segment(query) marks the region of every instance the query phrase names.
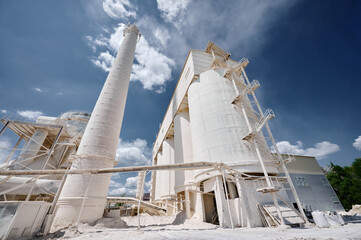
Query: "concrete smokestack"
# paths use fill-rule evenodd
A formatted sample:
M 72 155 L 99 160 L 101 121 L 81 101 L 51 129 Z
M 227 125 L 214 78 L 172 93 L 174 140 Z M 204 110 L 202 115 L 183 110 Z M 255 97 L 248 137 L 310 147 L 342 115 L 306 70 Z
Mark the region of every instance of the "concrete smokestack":
M 112 168 L 116 155 L 116 150 L 121 128 L 128 90 L 131 71 L 136 45 L 139 35 L 139 29 L 134 25 L 129 25 L 124 30 L 124 38 L 112 67 L 104 84 L 103 88 L 97 101 L 85 131 L 71 169 L 89 169 Z M 89 223 L 93 223 L 98 219 L 102 217 L 110 182 L 110 174 L 100 174 L 92 176 L 84 175 L 72 175 L 68 176 L 58 202 L 58 208 L 54 222 L 54 225 L 61 226 L 77 222 L 78 218 L 80 222 Z M 83 203 L 83 195 L 87 196 Z

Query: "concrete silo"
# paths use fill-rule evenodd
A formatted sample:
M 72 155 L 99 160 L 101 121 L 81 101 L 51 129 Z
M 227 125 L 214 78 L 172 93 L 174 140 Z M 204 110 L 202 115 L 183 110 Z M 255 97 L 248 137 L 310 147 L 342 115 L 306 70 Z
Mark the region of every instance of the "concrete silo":
M 280 199 L 287 199 L 287 195 L 282 188 L 284 182 L 290 179 L 279 178 L 279 168 L 284 165 L 267 123 L 274 115 L 271 109 L 263 112 L 254 93 L 259 86 L 259 82 L 255 80 L 250 82 L 244 70 L 248 63 L 247 58 L 237 62 L 230 59 L 230 54 L 210 41 L 205 51 L 191 50 L 189 54 L 168 109 L 165 115 L 153 147 L 153 164 L 158 165 L 176 163 L 201 162 L 216 163 L 220 166 L 213 169 L 197 170 L 175 171 L 174 180 L 168 182 L 172 185 L 165 187 L 161 176 L 172 173 L 156 172 L 156 178 L 152 178 L 152 201 L 159 204 L 164 204 L 164 200 L 158 193 L 165 191 L 174 194 L 176 200 L 174 204 L 177 209 L 185 209 L 188 218 L 193 215 L 202 221 L 218 223 L 222 226 L 263 226 L 262 218 L 259 213 L 259 208 L 266 205 L 273 209 L 279 225 L 285 225 L 284 218 L 279 203 Z M 170 141 L 174 142 L 173 152 L 165 154 L 165 144 Z M 270 148 L 272 144 L 277 154 L 273 153 Z

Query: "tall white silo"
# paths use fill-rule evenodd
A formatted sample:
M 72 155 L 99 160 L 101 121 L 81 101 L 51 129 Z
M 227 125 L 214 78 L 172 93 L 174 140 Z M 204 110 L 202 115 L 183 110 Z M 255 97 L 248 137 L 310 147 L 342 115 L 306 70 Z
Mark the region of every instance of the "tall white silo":
M 210 69 L 201 73 L 198 78 L 190 85 L 188 92 L 188 97 L 191 132 L 193 148 L 193 158 L 195 162 L 203 161 L 210 162 L 223 162 L 232 166 L 237 166 L 236 169 L 242 172 L 251 173 L 263 173 L 262 169 L 254 147 L 250 142 L 241 139 L 249 133 L 249 129 L 245 118 L 231 103 L 236 96 L 236 93 L 231 81 L 223 77 L 225 69 L 216 70 Z M 261 152 L 268 173 L 278 173 L 277 169 L 272 163 L 269 154 Z M 259 133 L 256 137 L 259 142 L 266 146 L 264 137 Z M 197 181 L 201 180 L 207 176 L 204 175 L 195 175 Z M 251 107 L 249 100 L 245 98 L 243 103 Z M 255 123 L 250 119 L 252 125 Z M 218 175 L 220 173 L 214 172 Z

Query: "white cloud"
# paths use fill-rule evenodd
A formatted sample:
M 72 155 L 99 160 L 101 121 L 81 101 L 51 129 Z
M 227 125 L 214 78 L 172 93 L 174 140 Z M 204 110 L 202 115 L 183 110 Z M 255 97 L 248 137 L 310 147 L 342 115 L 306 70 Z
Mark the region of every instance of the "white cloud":
M 1 110 L 0 111 L 1 113 L 6 114 L 7 112 L 7 110 L 3 109 Z
M 158 93 L 163 92 L 165 83 L 171 79 L 172 68 L 176 65 L 174 61 L 150 45 L 146 38 L 143 35 L 138 43 L 135 52 L 135 62 L 132 68 L 131 81 L 140 81 L 145 89 L 150 90 L 154 90 Z M 119 25 L 114 28 L 112 33 L 107 37 L 101 36 L 98 38 L 86 37 L 92 47 L 103 46 L 105 44 L 108 50 L 100 52 L 99 55 L 91 60 L 97 67 L 99 67 L 105 71 L 110 71 L 113 61 L 114 63 L 115 56 L 120 46 L 123 39 L 123 29 L 127 26 L 121 22 Z M 166 30 L 159 30 L 158 37 L 162 39 L 161 44 L 166 44 L 169 38 L 169 36 Z
M 164 19 L 169 22 L 180 22 L 185 13 L 187 9 L 187 7 L 190 2 L 190 0 L 157 0 L 158 9 L 160 10 Z
M 43 90 L 39 88 L 34 88 L 35 91 L 39 92 L 43 92 Z
M 172 68 L 175 66 L 175 62 L 163 54 L 159 52 L 154 48 L 150 46 L 145 38 L 142 38 L 139 42 L 136 50 L 135 57 L 139 64 L 133 64 L 133 71 L 131 79 L 133 81 L 140 81 L 145 89 L 152 90 L 157 86 L 157 90 L 165 85 L 166 81 L 170 80 Z
M 138 176 L 134 176 L 136 177 L 128 177 L 125 182 L 124 184 L 123 184 L 112 179 L 111 178 L 109 193 L 111 195 L 120 195 L 135 196 L 136 192 L 137 184 L 137 180 Z M 150 187 L 151 185 L 150 181 L 144 183 L 144 191 L 145 193 L 150 191 Z
M 187 8 L 187 15 L 182 21 L 182 33 L 184 38 L 193 45 L 189 46 L 195 49 L 195 47 L 204 49 L 209 40 L 213 41 L 226 50 L 241 49 L 243 56 L 252 56 L 255 51 L 262 51 L 261 45 L 268 40 L 272 32 L 268 30 L 273 26 L 275 21 L 281 18 L 283 14 L 287 12 L 291 7 L 295 5 L 296 1 L 279 0 L 269 1 L 261 1 L 247 0 L 241 1 L 231 0 L 221 6 L 215 1 L 192 1 Z
M 101 52 L 97 58 L 91 60 L 95 65 L 101 68 L 105 71 L 110 71 L 112 65 L 114 61 L 114 57 L 107 51 L 105 52 Z
M 119 141 L 116 154 L 116 159 L 118 162 L 118 166 L 134 166 L 149 165 L 151 162 L 152 149 L 149 147 L 146 140 L 137 138 L 139 139 L 137 139 L 133 141 L 124 141 L 120 138 Z
M 116 158 L 118 162 L 118 167 L 133 166 L 150 165 L 151 163 L 152 149 L 148 145 L 147 141 L 143 139 L 138 138 L 133 141 L 124 141 L 120 138 L 119 141 L 116 154 Z M 109 190 L 110 195 L 125 195 L 131 196 L 135 195 L 137 180 L 137 176 L 129 177 L 124 182 L 121 177 L 123 173 L 116 173 L 112 175 Z M 145 192 L 149 192 L 150 186 L 150 182 L 145 182 Z
M 21 116 L 30 120 L 35 120 L 40 116 L 45 115 L 40 111 L 35 111 L 27 110 L 25 111 L 17 111 L 17 115 L 18 114 Z
M 340 150 L 340 146 L 336 145 L 338 144 L 331 143 L 327 141 L 320 142 L 315 144 L 313 148 L 309 148 L 303 149 L 303 144 L 301 141 L 297 141 L 295 145 L 292 145 L 290 142 L 286 141 L 280 141 L 282 142 L 277 142 L 277 146 L 280 152 L 285 154 L 289 153 L 290 154 L 296 155 L 313 156 L 318 160 L 320 160 L 328 157 L 328 155 L 336 152 Z
M 107 15 L 115 19 L 120 19 L 132 17 L 135 18 L 136 16 L 136 10 L 134 6 L 127 0 L 104 0 L 103 3 L 103 8 Z
M 141 30 L 143 36 L 137 45 L 133 70 L 130 80 L 141 82 L 144 88 L 153 90 L 159 93 L 164 91 L 166 83 L 171 80 L 171 74 L 174 67 L 181 69 L 190 49 L 204 49 L 210 39 L 223 48 L 241 55 L 236 56 L 235 61 L 245 56 L 251 57 L 258 51 L 262 51 L 262 45 L 267 42 L 271 33 L 270 27 L 295 5 L 295 1 L 280 0 L 259 2 L 251 0 L 239 1 L 232 0 L 220 8 L 217 2 L 181 0 L 180 1 L 158 0 L 157 6 L 162 15 L 162 20 L 151 12 L 138 18 L 136 24 Z M 92 62 L 105 71 L 109 71 L 111 64 L 123 38 L 123 29 L 126 25 L 122 23 L 113 28 L 108 26 L 103 28 L 103 33 L 96 36 L 87 36 L 88 40 L 95 53 Z M 130 2 L 143 11 L 143 4 Z M 243 49 L 241 53 L 235 49 Z M 228 24 L 234 21 L 238 24 Z M 228 16 L 223 16 L 226 11 Z M 113 57 L 104 54 L 108 53 Z
M 170 37 L 168 30 L 166 28 L 160 29 L 162 28 L 157 28 L 154 33 L 154 35 L 159 42 L 162 47 L 165 47 L 166 46 L 168 41 L 169 41 Z
M 354 140 L 353 147 L 354 147 L 358 150 L 361 151 L 361 136 L 360 136 Z

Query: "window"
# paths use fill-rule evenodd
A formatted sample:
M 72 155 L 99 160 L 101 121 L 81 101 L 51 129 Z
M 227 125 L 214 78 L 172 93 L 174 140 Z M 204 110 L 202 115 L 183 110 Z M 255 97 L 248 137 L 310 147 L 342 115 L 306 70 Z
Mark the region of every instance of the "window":
M 305 177 L 295 177 L 295 182 L 296 186 L 301 187 L 309 187 L 309 185 Z

